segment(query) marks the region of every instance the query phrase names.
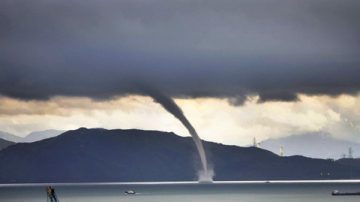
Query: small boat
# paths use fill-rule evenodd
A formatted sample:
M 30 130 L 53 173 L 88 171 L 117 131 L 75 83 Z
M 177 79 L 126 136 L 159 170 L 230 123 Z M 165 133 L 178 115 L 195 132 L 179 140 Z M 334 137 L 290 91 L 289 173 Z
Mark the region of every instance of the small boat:
M 337 190 L 335 190 L 332 192 L 332 196 L 340 196 L 355 195 L 360 195 L 360 192 L 341 192 Z
M 125 194 L 132 195 L 136 194 L 137 193 L 133 190 L 127 190 L 126 189 Z

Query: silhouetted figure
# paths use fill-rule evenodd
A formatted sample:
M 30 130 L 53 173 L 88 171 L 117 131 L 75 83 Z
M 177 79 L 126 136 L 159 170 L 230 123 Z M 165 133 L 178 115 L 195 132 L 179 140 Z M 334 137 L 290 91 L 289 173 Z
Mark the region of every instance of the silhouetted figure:
M 53 187 L 49 186 L 46 188 L 46 190 L 48 198 L 49 200 L 50 198 L 50 202 L 59 202 L 57 198 L 55 193 L 55 189 Z

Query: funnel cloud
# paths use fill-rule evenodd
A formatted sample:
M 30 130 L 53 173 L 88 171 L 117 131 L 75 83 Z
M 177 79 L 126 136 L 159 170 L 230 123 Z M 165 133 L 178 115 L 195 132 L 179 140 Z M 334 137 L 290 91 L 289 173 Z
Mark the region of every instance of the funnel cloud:
M 180 108 L 174 101 L 174 100 L 169 97 L 168 97 L 156 90 L 147 88 L 144 92 L 151 97 L 165 109 L 180 121 L 187 129 L 191 135 L 193 139 L 200 157 L 202 168 L 202 169 L 199 173 L 199 181 L 212 181 L 213 173 L 213 171 L 208 170 L 208 165 L 206 156 L 204 148 L 200 138 L 199 137 L 195 129 L 188 120 L 185 116 L 183 112 Z

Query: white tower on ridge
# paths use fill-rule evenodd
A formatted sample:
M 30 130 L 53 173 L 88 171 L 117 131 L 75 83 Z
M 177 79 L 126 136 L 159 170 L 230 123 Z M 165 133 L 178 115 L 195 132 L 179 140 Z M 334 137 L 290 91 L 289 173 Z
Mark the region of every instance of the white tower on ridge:
M 348 158 L 353 158 L 353 154 L 352 147 L 349 147 L 348 154 Z
M 283 157 L 284 155 L 284 150 L 283 146 L 280 146 L 280 156 Z

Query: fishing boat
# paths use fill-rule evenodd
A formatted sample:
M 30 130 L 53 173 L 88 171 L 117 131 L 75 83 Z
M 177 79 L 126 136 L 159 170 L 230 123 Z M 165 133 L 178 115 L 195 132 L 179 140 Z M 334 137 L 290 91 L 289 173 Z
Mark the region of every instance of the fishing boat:
M 133 190 L 127 190 L 126 189 L 125 194 L 132 195 L 136 194 L 137 193 Z
M 332 193 L 333 196 L 339 196 L 354 195 L 360 195 L 360 192 L 341 192 L 337 190 L 334 190 Z

